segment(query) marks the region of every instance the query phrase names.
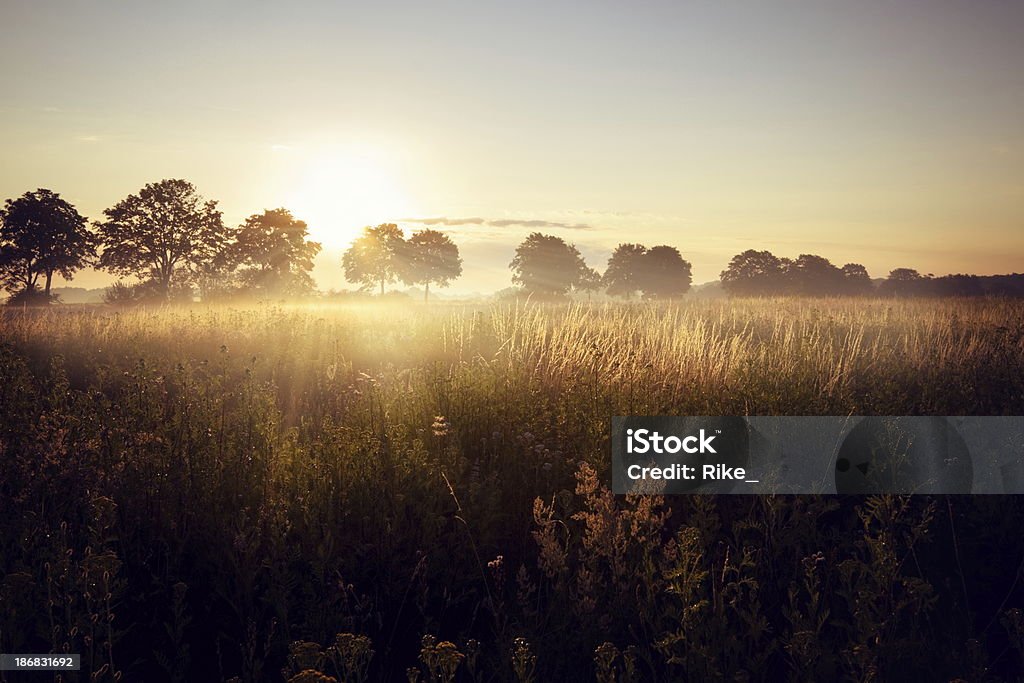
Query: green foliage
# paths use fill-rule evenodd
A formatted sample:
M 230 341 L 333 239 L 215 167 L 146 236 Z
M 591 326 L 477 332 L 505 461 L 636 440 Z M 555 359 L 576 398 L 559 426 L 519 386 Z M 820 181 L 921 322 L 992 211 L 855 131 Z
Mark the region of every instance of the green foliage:
M 356 239 L 343 255 L 342 264 L 347 282 L 360 284 L 362 289 L 371 289 L 377 284 L 380 288 L 380 293 L 384 294 L 384 285 L 393 282 L 398 278 L 403 269 L 401 258 L 405 241 L 401 230 L 396 224 L 382 224 L 377 226 L 364 228 L 362 236 Z
M 438 231 L 430 229 L 424 229 L 414 233 L 406 242 L 402 248 L 402 262 L 399 266 L 402 280 L 409 285 L 422 284 L 425 288 L 425 302 L 429 296 L 429 288 L 432 283 L 444 287 L 462 274 L 462 262 L 458 248 L 449 237 Z
M 227 270 L 235 271 L 240 285 L 248 293 L 267 296 L 296 297 L 311 293 L 316 288 L 310 274 L 314 264 L 314 259 L 321 249 L 321 244 L 307 240 L 308 233 L 306 223 L 293 217 L 287 209 L 279 208 L 250 216 L 238 230 L 234 241 L 225 252 L 223 265 Z
M 148 184 L 136 194 L 132 194 L 105 211 L 106 220 L 95 225 L 102 248 L 97 266 L 120 276 L 132 276 L 152 282 L 164 299 L 168 296 L 173 284 L 183 285 L 190 282 L 199 272 L 212 266 L 225 251 L 233 232 L 225 227 L 215 201 L 207 201 L 200 197 L 192 184 L 184 180 L 170 179 Z

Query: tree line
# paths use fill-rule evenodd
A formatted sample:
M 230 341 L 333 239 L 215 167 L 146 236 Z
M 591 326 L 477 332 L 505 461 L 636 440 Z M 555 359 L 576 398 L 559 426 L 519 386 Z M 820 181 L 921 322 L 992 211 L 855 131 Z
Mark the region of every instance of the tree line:
M 191 300 L 197 289 L 204 300 L 242 295 L 264 298 L 295 298 L 316 292 L 311 270 L 322 245 L 309 239 L 307 224 L 282 207 L 251 215 L 237 227 L 226 226 L 215 201 L 205 200 L 186 180 L 170 179 L 149 184 L 104 211 L 104 219 L 90 223 L 74 206 L 49 189 L 40 189 L 6 201 L 0 212 L 0 286 L 10 293 L 9 304 L 50 303 L 54 274 L 70 281 L 78 270 L 91 267 L 135 280 L 134 284 L 117 283 L 107 290 L 108 302 Z M 561 299 L 573 293 L 654 300 L 680 298 L 692 288 L 692 267 L 675 246 L 622 243 L 613 250 L 603 274 L 588 265 L 576 246 L 558 237 L 534 232 L 518 245 L 509 267 L 518 292 L 539 299 Z M 864 266 L 853 262 L 839 267 L 820 255 L 803 254 L 795 259 L 778 257 L 768 251 L 748 250 L 734 256 L 719 278 L 724 291 L 733 296 L 929 296 L 1024 295 L 1024 276 L 923 275 L 910 268 L 896 268 L 877 287 Z M 342 255 L 345 279 L 367 292 L 397 281 L 423 287 L 426 300 L 432 286 L 445 287 L 462 275 L 462 262 L 458 247 L 446 234 L 426 227 L 407 237 L 395 223 L 367 227 Z
M 121 277 L 133 277 L 139 282 L 130 285 L 119 282 L 108 290 L 108 298 L 118 302 L 191 298 L 196 286 L 207 296 L 234 289 L 286 296 L 300 295 L 314 289 L 309 273 L 322 245 L 307 239 L 307 225 L 282 207 L 249 216 L 238 228 L 225 225 L 216 202 L 203 199 L 190 182 L 173 178 L 149 184 L 104 211 L 104 219 L 90 223 L 75 207 L 51 190 L 40 189 L 6 201 L 0 213 L 0 283 L 11 295 L 8 303 L 50 303 L 52 278 L 56 273 L 68 281 L 84 267 L 93 267 Z
M 838 267 L 822 256 L 801 253 L 795 260 L 776 256 L 768 251 L 747 250 L 733 257 L 728 266 L 720 275 L 721 287 L 732 296 L 853 296 L 924 297 L 997 295 L 1002 296 L 1024 296 L 1024 275 L 1016 274 L 989 276 L 958 274 L 939 276 L 921 273 L 915 269 L 902 267 L 891 270 L 883 280 L 875 282 L 862 264 L 850 263 Z
M 136 281 L 132 285 L 119 281 L 107 290 L 107 300 L 114 303 L 192 299 L 197 290 L 205 300 L 242 295 L 266 298 L 294 298 L 312 294 L 316 287 L 310 272 L 323 245 L 309 239 L 308 226 L 283 207 L 251 215 L 238 228 L 226 225 L 216 202 L 202 198 L 191 183 L 176 178 L 149 184 L 104 211 L 104 219 L 91 223 L 70 203 L 51 190 L 40 189 L 6 201 L 0 212 L 0 286 L 11 294 L 8 304 L 43 304 L 53 302 L 52 283 L 54 274 L 70 281 L 77 272 L 88 266 Z M 363 285 L 390 282 L 399 277 L 408 284 L 445 285 L 462 273 L 457 247 L 442 233 L 425 228 L 405 240 L 395 224 L 368 228 L 343 257 L 347 280 Z

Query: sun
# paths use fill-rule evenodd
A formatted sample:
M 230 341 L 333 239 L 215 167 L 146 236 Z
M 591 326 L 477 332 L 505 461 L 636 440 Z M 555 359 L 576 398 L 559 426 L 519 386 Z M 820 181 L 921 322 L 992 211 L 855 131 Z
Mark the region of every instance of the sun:
M 287 198 L 287 205 L 292 208 L 294 214 L 308 224 L 311 238 L 321 242 L 327 247 L 345 247 L 359 234 L 363 227 L 392 221 L 414 212 L 411 200 L 394 165 L 382 150 L 366 147 L 348 147 L 322 150 L 312 155 L 308 162 L 300 166 L 293 189 Z

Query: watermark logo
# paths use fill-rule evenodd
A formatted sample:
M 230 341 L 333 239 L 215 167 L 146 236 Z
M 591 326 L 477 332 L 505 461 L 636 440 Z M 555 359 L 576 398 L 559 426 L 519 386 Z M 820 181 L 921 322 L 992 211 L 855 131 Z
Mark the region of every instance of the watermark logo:
M 626 445 L 627 453 L 638 454 L 654 453 L 659 454 L 676 454 L 682 451 L 689 454 L 702 453 L 718 453 L 711 444 L 716 435 L 707 435 L 705 429 L 700 429 L 698 435 L 692 435 L 681 438 L 675 435 L 663 436 L 658 432 L 645 429 L 630 429 L 626 430 L 627 440 Z M 721 434 L 721 430 L 716 430 L 717 434 Z
M 612 489 L 616 494 L 858 494 L 1015 494 L 1024 493 L 1024 417 L 924 416 L 761 416 L 732 417 L 629 416 L 613 418 L 611 435 Z
M 747 480 L 748 430 L 743 417 L 701 417 L 633 416 L 614 418 L 612 434 L 613 490 L 617 493 L 725 493 L 738 483 Z

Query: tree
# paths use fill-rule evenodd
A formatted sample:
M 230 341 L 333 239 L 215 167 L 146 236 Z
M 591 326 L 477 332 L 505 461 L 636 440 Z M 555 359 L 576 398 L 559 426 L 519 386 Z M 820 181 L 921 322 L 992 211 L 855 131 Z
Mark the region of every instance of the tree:
M 785 285 L 784 278 L 785 262 L 768 251 L 747 250 L 733 257 L 728 266 L 720 275 L 723 288 L 731 295 L 746 296 L 768 296 L 781 293 Z
M 514 259 L 509 265 L 513 273 L 513 283 L 522 285 L 525 292 L 543 298 L 562 298 L 572 288 L 578 285 L 584 277 L 587 267 L 582 256 L 574 245 L 570 245 L 558 237 L 535 232 L 531 234 L 517 247 Z
M 360 284 L 362 289 L 369 289 L 378 283 L 383 296 L 385 284 L 393 282 L 403 270 L 402 261 L 406 245 L 402 231 L 396 224 L 381 224 L 377 226 L 364 228 L 362 236 L 355 240 L 343 256 L 342 263 L 347 281 Z
M 965 274 L 951 274 L 933 279 L 929 282 L 929 293 L 936 296 L 950 296 L 969 297 L 982 296 L 986 293 L 980 276 Z
M 272 295 L 297 296 L 309 293 L 316 287 L 310 274 L 314 259 L 321 249 L 321 244 L 307 240 L 308 232 L 306 222 L 296 219 L 287 209 L 279 208 L 250 216 L 239 228 L 235 241 L 226 252 L 230 269 L 242 268 L 238 276 L 244 285 L 256 291 L 262 291 Z
M 924 289 L 923 284 L 926 279 L 916 270 L 908 268 L 896 268 L 891 271 L 886 279 L 881 286 L 881 290 L 883 294 L 894 296 L 910 296 L 919 293 Z
M 825 258 L 817 255 L 807 254 L 801 254 L 795 261 L 791 262 L 785 270 L 788 287 L 793 293 L 809 296 L 829 296 L 843 293 L 844 285 L 844 276 L 842 271 Z
M 75 272 L 86 266 L 95 255 L 94 239 L 88 228 L 87 219 L 78 213 L 75 207 L 50 190 L 39 189 L 14 199 L 8 199 L 0 213 L 0 285 L 23 298 L 35 298 L 40 276 L 44 281 L 42 301 L 49 304 L 53 274 L 58 274 L 70 281 Z
M 639 283 L 640 263 L 641 259 L 646 252 L 646 248 L 640 244 L 622 243 L 617 246 L 609 259 L 603 279 L 608 295 L 613 296 L 621 296 L 627 300 L 642 288 Z
M 585 270 L 576 286 L 576 289 L 587 292 L 588 301 L 591 299 L 593 292 L 599 291 L 603 283 L 603 278 L 601 274 L 597 272 L 594 268 L 586 267 Z
M 462 260 L 459 255 L 459 249 L 448 236 L 438 230 L 424 229 L 415 233 L 409 238 L 400 252 L 400 262 L 401 278 L 408 285 L 423 284 L 425 288 L 424 301 L 428 301 L 431 282 L 443 288 L 462 274 Z
M 873 284 L 869 274 L 865 267 L 861 264 L 853 263 L 848 263 L 841 268 L 844 280 L 844 293 L 852 295 L 863 295 L 870 294 L 873 290 Z
M 684 260 L 676 247 L 661 245 L 647 250 L 639 260 L 640 269 L 636 277 L 646 299 L 654 299 L 682 297 L 690 288 L 692 279 L 691 272 L 692 268 L 690 263 Z
M 159 297 L 167 299 L 172 287 L 187 285 L 200 270 L 210 267 L 225 250 L 233 232 L 225 226 L 215 201 L 204 200 L 190 182 L 178 179 L 168 179 L 146 185 L 140 192 L 129 196 L 104 212 L 108 220 L 96 225 L 102 246 L 98 267 L 123 276 L 135 276 L 152 281 Z

